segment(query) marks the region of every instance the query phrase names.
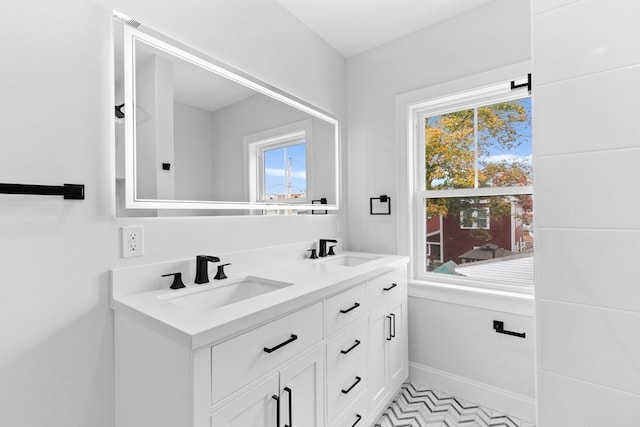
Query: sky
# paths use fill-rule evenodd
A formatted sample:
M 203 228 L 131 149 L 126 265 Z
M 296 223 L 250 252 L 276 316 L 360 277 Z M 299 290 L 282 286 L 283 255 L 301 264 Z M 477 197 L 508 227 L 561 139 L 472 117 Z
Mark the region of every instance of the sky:
M 267 194 L 275 194 L 282 195 L 287 193 L 287 184 L 285 171 L 288 163 L 288 159 L 291 159 L 291 194 L 306 193 L 306 147 L 304 143 L 287 146 L 265 151 L 264 157 L 265 165 L 265 186 Z

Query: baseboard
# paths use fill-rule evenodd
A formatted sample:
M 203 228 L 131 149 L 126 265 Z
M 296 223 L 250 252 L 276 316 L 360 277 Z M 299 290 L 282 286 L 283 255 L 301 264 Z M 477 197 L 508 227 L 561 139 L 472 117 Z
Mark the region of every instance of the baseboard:
M 409 362 L 409 380 L 414 384 L 427 387 L 450 394 L 459 398 L 473 402 L 532 423 L 535 419 L 535 400 L 525 396 L 483 383 L 413 362 Z

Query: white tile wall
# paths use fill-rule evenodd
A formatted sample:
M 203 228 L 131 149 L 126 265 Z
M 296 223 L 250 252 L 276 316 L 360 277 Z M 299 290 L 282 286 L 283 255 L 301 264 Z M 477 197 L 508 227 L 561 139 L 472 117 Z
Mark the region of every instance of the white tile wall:
M 618 391 L 614 389 L 603 387 L 558 375 L 544 372 L 538 377 L 539 387 L 546 392 L 538 396 L 538 405 L 545 409 L 539 412 L 537 427 L 634 427 L 640 425 L 640 396 Z
M 590 230 L 552 230 L 542 229 L 537 233 L 536 248 L 536 262 L 545 267 L 537 270 L 536 291 L 538 298 L 556 300 L 640 312 L 640 231 Z
M 541 84 L 637 64 L 640 60 L 640 51 L 637 44 L 631 41 L 640 39 L 640 27 L 637 22 L 640 11 L 640 3 L 636 0 L 616 0 L 615 2 L 599 0 L 581 0 L 547 13 L 541 13 L 533 16 L 533 27 L 537 29 L 532 38 L 535 51 L 534 70 L 536 81 Z
M 640 223 L 636 218 L 640 208 L 639 174 L 640 156 L 640 52 L 639 0 L 532 0 L 532 45 L 535 153 L 537 353 L 537 427 L 562 427 L 640 426 Z
M 636 96 L 628 89 L 635 87 L 640 80 L 640 65 L 609 72 L 595 74 L 581 79 L 567 80 L 557 83 L 538 87 L 535 92 L 534 103 L 545 107 L 535 110 L 536 130 L 536 153 L 540 156 L 567 153 L 575 153 L 596 150 L 637 147 L 640 140 L 640 127 L 637 122 L 640 115 L 640 97 Z M 584 123 L 588 125 L 576 126 L 576 123 Z M 540 140 L 545 143 L 537 144 Z
M 592 228 L 617 229 L 639 229 L 640 222 L 634 212 L 640 212 L 640 193 L 632 183 L 638 183 L 640 159 L 640 148 L 624 150 L 595 152 L 565 156 L 535 157 L 535 195 L 537 204 L 536 227 Z M 536 144 L 552 144 L 565 138 L 573 138 L 572 133 L 554 132 L 550 139 L 543 140 L 536 138 Z M 575 121 L 575 126 L 585 126 L 590 124 L 582 121 Z M 611 138 L 621 138 L 627 136 L 616 133 Z M 544 109 L 547 105 L 538 103 L 538 109 Z M 598 126 L 597 122 L 591 125 Z
M 538 324 L 543 332 L 540 336 L 538 342 L 539 363 L 542 370 L 566 375 L 579 379 L 633 393 L 640 394 L 640 338 L 637 332 L 640 328 L 640 313 L 636 313 L 548 301 L 539 301 L 538 313 L 539 317 Z

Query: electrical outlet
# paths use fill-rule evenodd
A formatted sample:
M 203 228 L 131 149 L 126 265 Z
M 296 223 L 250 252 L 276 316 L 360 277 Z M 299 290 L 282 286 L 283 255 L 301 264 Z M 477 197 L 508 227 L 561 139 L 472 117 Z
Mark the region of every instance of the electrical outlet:
M 131 257 L 142 256 L 144 253 L 144 245 L 143 226 L 126 226 L 121 228 L 122 230 L 122 255 L 124 258 Z

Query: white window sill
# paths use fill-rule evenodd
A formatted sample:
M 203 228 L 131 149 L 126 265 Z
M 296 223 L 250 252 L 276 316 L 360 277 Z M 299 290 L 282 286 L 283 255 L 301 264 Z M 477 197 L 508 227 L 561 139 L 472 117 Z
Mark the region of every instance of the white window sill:
M 510 313 L 525 316 L 534 317 L 535 311 L 533 288 L 513 285 L 495 285 L 490 287 L 485 284 L 478 286 L 468 283 L 455 283 L 455 280 L 440 281 L 430 280 L 413 280 L 409 281 L 408 297 L 420 298 L 490 310 Z

